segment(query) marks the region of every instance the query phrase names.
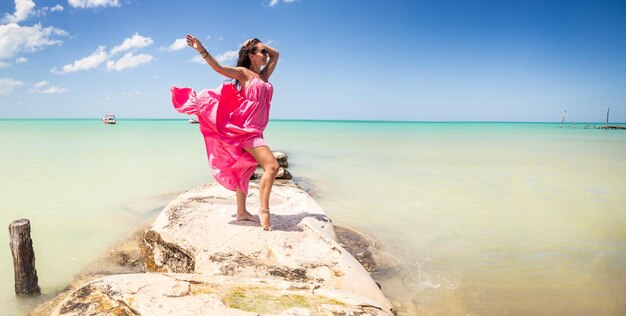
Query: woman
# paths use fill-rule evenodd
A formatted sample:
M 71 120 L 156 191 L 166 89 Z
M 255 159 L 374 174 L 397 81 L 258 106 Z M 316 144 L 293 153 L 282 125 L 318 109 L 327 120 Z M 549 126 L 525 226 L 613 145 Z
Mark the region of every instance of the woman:
M 198 52 L 213 70 L 236 81 L 224 83 L 217 89 L 204 90 L 197 94 L 193 89 L 172 87 L 172 99 L 175 109 L 182 113 L 198 116 L 201 131 L 204 137 L 210 166 L 216 180 L 226 188 L 236 192 L 237 202 L 237 220 L 257 221 L 255 217 L 246 210 L 246 199 L 249 181 L 259 163 L 265 171 L 260 180 L 260 208 L 258 213 L 263 230 L 271 230 L 270 222 L 269 199 L 272 186 L 279 167 L 277 162 L 268 146 L 263 139 L 263 132 L 269 120 L 270 104 L 274 88 L 268 81 L 277 64 L 279 52 L 255 38 L 245 41 L 239 52 L 239 56 L 235 67 L 221 66 L 206 50 L 197 38 L 191 35 L 186 35 L 187 44 Z

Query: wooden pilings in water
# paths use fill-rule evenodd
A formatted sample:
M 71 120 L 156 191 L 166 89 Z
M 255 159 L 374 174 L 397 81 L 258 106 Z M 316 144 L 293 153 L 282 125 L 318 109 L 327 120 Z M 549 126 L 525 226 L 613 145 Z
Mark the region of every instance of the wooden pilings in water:
M 626 129 L 626 126 L 618 125 L 609 125 L 610 106 L 607 110 L 606 114 L 606 118 L 605 125 L 596 127 L 596 125 L 593 125 L 593 129 Z M 567 111 L 565 110 L 562 117 L 561 123 L 559 128 L 562 128 L 566 115 Z M 591 129 L 592 127 L 588 124 L 582 129 Z M 574 125 L 570 125 L 571 128 L 576 128 L 576 124 L 572 124 Z
M 609 120 L 610 106 L 607 110 L 606 118 L 606 122 L 604 127 L 600 127 L 600 129 L 626 129 L 626 126 L 613 125 L 609 125 Z
M 10 245 L 13 257 L 15 280 L 15 291 L 16 295 L 29 295 L 40 294 L 40 289 L 38 285 L 38 281 L 37 272 L 35 268 L 35 257 L 30 234 L 30 221 L 27 219 L 19 219 L 9 223 Z

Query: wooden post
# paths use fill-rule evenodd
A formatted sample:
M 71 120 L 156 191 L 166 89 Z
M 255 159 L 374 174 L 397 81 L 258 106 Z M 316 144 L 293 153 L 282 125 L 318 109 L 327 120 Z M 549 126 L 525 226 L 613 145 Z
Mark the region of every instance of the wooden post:
M 563 115 L 560 127 L 561 129 L 566 115 L 566 110 L 565 110 Z
M 607 111 L 606 123 L 605 127 L 609 128 L 608 127 L 608 124 L 609 118 L 610 106 Z
M 40 289 L 38 285 L 38 281 L 37 272 L 35 268 L 35 257 L 30 234 L 30 223 L 28 219 L 19 219 L 10 223 L 9 227 L 10 237 L 10 246 L 13 257 L 15 280 L 15 291 L 16 295 L 27 295 L 40 294 Z

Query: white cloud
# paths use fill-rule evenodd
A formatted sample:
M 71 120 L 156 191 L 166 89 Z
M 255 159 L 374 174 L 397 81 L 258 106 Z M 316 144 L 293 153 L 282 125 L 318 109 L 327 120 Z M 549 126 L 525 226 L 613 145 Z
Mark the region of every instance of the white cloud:
M 144 64 L 151 62 L 154 58 L 153 56 L 146 54 L 134 55 L 131 51 L 123 56 L 123 57 L 116 61 L 107 61 L 107 70 L 109 71 L 113 70 L 117 71 L 121 71 L 125 69 L 133 68 L 138 66 Z
M 49 83 L 46 81 L 42 81 L 35 83 L 31 89 L 30 88 L 30 93 L 45 94 L 56 94 L 67 93 L 68 91 L 67 89 L 58 87 L 56 86 L 52 86 L 48 87 Z
M 51 70 L 53 73 L 60 74 L 79 71 L 80 70 L 86 70 L 98 67 L 102 63 L 107 60 L 108 56 L 104 50 L 105 48 L 104 46 L 100 46 L 97 50 L 88 56 L 81 59 L 77 60 L 70 64 L 63 66 L 62 70 L 57 70 L 56 67 Z
M 130 38 L 126 38 L 122 43 L 122 44 L 113 48 L 110 53 L 112 55 L 129 50 L 133 49 L 142 48 L 151 45 L 154 41 L 149 37 L 144 37 L 136 33 Z
M 42 81 L 35 83 L 33 86 L 33 87 L 38 88 L 40 88 L 49 84 L 48 83 L 47 81 Z
M 145 54 L 133 55 L 132 51 L 128 53 L 123 57 L 116 61 L 110 60 L 115 54 L 126 51 L 145 47 L 151 45 L 153 42 L 152 38 L 140 36 L 137 32 L 132 37 L 124 39 L 121 45 L 116 46 L 107 53 L 104 46 L 99 46 L 98 50 L 97 50 L 90 55 L 81 59 L 75 61 L 71 64 L 65 65 L 61 70 L 57 70 L 56 67 L 51 70 L 52 73 L 61 74 L 96 68 L 107 60 L 107 70 L 113 70 L 120 71 L 129 68 L 133 68 L 139 65 L 150 62 L 154 59 L 153 56 Z
M 0 62 L 0 68 L 8 68 L 12 66 L 8 63 L 4 62 Z
M 52 7 L 44 7 L 38 10 L 35 10 L 32 15 L 39 17 L 48 15 L 49 14 L 52 12 L 60 12 L 64 10 L 64 7 L 60 5 L 57 4 L 56 6 Z
M 187 39 L 183 38 L 181 39 L 177 39 L 169 46 L 165 48 L 161 47 L 160 51 L 166 51 L 170 52 L 180 50 L 186 47 L 187 47 L 186 40 Z
M 1 23 L 15 23 L 23 21 L 27 19 L 33 12 L 34 6 L 35 8 L 35 3 L 31 0 L 15 0 L 15 12 L 12 14 L 5 13 L 4 18 L 0 22 Z
M 280 0 L 270 0 L 269 4 L 267 5 L 270 7 L 274 7 L 279 4 Z M 296 1 L 297 0 L 284 0 L 281 2 L 288 3 L 292 3 Z
M 194 55 L 194 57 L 193 57 L 188 61 L 201 64 L 205 64 L 207 62 L 199 55 Z
M 59 44 L 63 42 L 52 38 L 53 35 L 62 36 L 68 36 L 69 34 L 63 30 L 52 27 L 43 28 L 39 23 L 30 27 L 26 26 L 20 26 L 15 23 L 6 24 L 0 25 L 0 59 L 12 58 L 16 54 L 20 52 L 33 52 L 41 49 L 46 46 Z
M 228 51 L 216 57 L 216 60 L 220 63 L 228 61 L 235 60 L 238 58 L 238 50 L 231 50 L 233 51 Z
M 214 58 L 220 63 L 222 63 L 235 60 L 238 58 L 238 50 L 231 50 L 233 51 L 228 51 L 217 56 Z M 196 63 L 205 64 L 206 62 L 199 54 L 194 56 L 188 61 Z
M 109 6 L 114 7 L 119 7 L 120 5 L 119 1 L 117 0 L 68 0 L 69 5 L 76 8 L 83 8 L 81 9 L 90 8 L 105 7 Z
M 131 97 L 143 95 L 144 94 L 140 91 L 135 91 L 131 92 L 122 92 L 121 94 L 122 96 Z
M 0 95 L 5 96 L 9 95 L 18 87 L 22 86 L 24 83 L 13 79 L 11 78 L 0 78 Z
M 24 57 L 20 57 L 18 58 L 17 58 L 15 62 L 17 63 L 15 64 L 19 64 L 28 62 L 28 59 Z
M 50 87 L 44 90 L 39 91 L 36 93 L 45 94 L 56 94 L 67 93 L 68 91 L 68 89 L 67 89 L 54 86 L 52 87 Z

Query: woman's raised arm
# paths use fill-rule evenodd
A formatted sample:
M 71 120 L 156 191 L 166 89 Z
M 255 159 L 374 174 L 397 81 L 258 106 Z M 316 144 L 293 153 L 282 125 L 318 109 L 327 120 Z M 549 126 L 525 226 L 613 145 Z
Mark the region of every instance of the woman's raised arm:
M 267 80 L 270 77 L 274 70 L 277 65 L 278 60 L 279 56 L 279 52 L 275 49 L 265 44 L 263 44 L 264 48 L 268 51 L 269 59 L 267 63 L 267 64 L 262 71 L 263 72 Z
M 213 69 L 217 72 L 227 77 L 241 81 L 246 78 L 243 70 L 238 68 L 220 65 L 214 57 L 210 55 L 199 40 L 195 37 L 187 33 L 186 37 L 187 43 L 190 47 L 194 49 L 200 53 L 203 58 L 209 65 Z

